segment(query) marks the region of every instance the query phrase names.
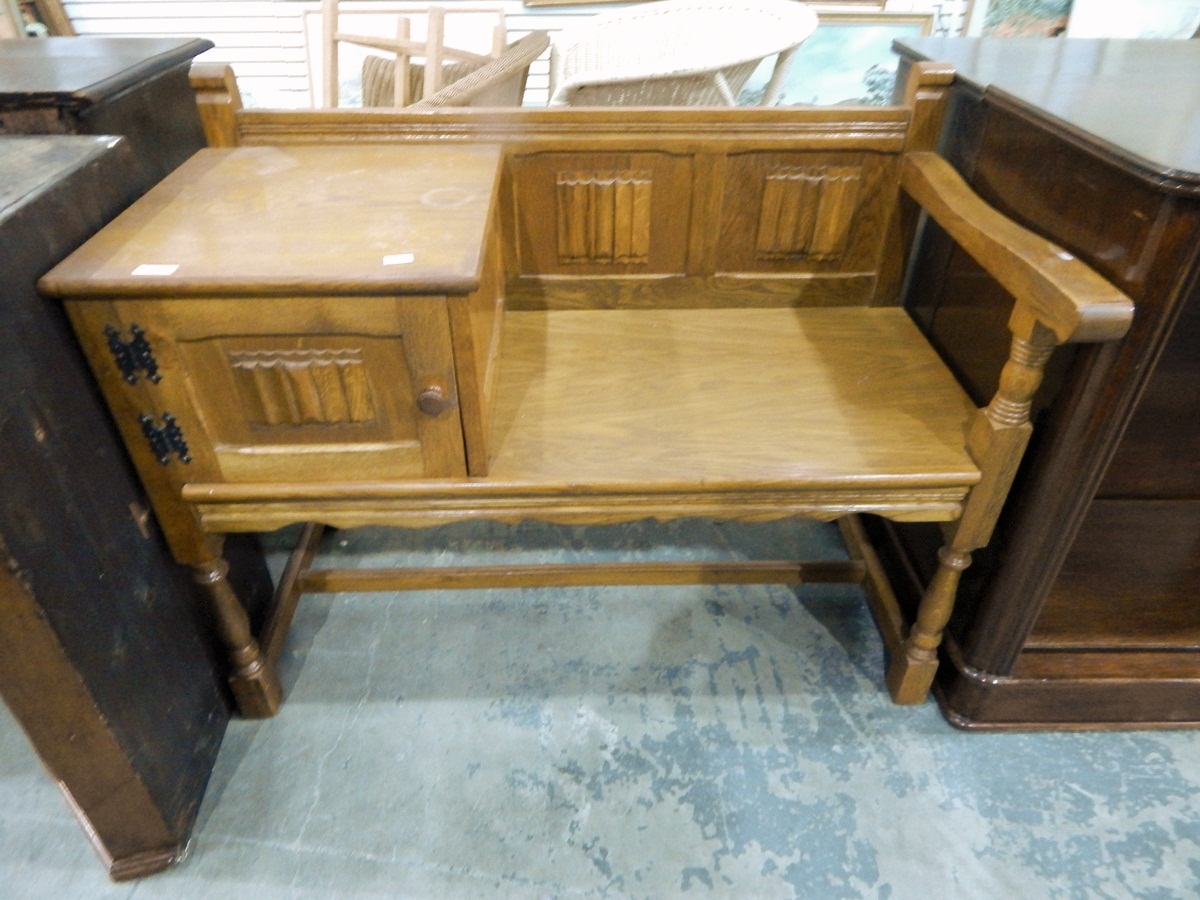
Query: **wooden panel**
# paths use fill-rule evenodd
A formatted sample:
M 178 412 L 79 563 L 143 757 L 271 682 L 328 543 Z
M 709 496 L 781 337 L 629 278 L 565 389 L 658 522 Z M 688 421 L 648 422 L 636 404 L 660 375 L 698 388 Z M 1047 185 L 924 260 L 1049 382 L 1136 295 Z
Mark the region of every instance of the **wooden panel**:
M 494 221 L 489 232 L 480 289 L 469 296 L 448 298 L 453 352 L 468 473 L 473 476 L 487 475 L 490 455 L 488 436 L 506 304 L 500 226 Z
M 557 177 L 558 265 L 631 263 L 644 265 L 649 262 L 651 227 L 652 173 L 647 170 L 560 172 Z
M 1025 164 L 1046 151 L 1047 132 L 1024 111 L 996 106 L 989 111 L 986 140 L 980 147 L 978 190 L 983 197 L 1019 222 L 1036 227 L 1069 250 L 1087 258 L 1100 273 L 1130 294 L 1142 293 L 1155 274 L 1153 260 L 1177 255 L 1187 241 L 1186 225 L 1175 220 L 1178 211 L 1175 203 L 1155 185 L 1140 181 L 1094 152 L 1058 138 L 1053 157 L 1043 159 L 1040 165 Z
M 1200 726 L 1196 711 L 1200 696 L 1200 681 L 1194 659 L 1187 664 L 1155 669 L 1133 665 L 1125 677 L 1092 676 L 1089 663 L 1074 654 L 1046 653 L 1040 670 L 1015 679 L 992 676 L 964 666 L 954 657 L 939 670 L 940 683 L 936 691 L 944 715 L 957 727 L 975 730 L 1069 730 L 1175 728 Z M 1131 661 L 1129 654 L 1109 654 L 1109 666 Z
M 185 835 L 180 833 L 179 823 L 167 821 L 137 769 L 133 749 L 123 745 L 80 676 L 37 600 L 9 569 L 20 564 L 5 553 L 5 568 L 0 570 L 0 686 L 5 700 L 24 727 L 42 759 L 64 789 L 113 878 L 142 875 L 168 867 L 181 856 Z M 209 766 L 215 743 L 204 748 Z
M 1193 599 L 1200 595 L 1200 500 L 1163 501 L 1125 499 L 1094 500 L 1025 648 L 1130 648 L 1200 650 L 1200 607 Z
M 1101 497 L 1125 497 L 1194 499 L 1200 496 L 1200 284 L 1194 284 L 1127 427 L 1099 490 Z
M 690 157 L 659 153 L 554 153 L 519 155 L 512 160 L 517 249 L 521 275 L 559 274 L 612 276 L 629 275 L 679 275 L 685 271 L 692 202 L 692 162 Z
M 1046 680 L 1087 679 L 1114 682 L 1135 682 L 1141 680 L 1190 680 L 1196 692 L 1200 694 L 1200 647 L 1181 647 L 1159 650 L 1145 647 L 1125 649 L 1099 648 L 1076 650 L 1062 647 L 1026 648 L 1014 668 L 1012 675 L 1015 680 L 1028 679 Z
M 752 276 L 732 272 L 726 275 L 655 278 L 568 279 L 560 276 L 526 277 L 510 282 L 506 295 L 511 309 L 537 310 L 554 309 L 751 308 L 862 305 L 876 288 L 876 274 L 776 276 L 772 275 Z
M 246 420 L 252 426 L 358 423 L 374 420 L 375 414 L 364 365 L 363 352 L 359 349 L 331 350 L 305 349 L 301 350 L 229 351 L 228 358 Z
M 861 167 L 798 167 L 784 166 L 771 171 L 766 175 L 756 243 L 758 259 L 808 259 L 825 261 L 839 258 L 845 250 L 857 207 L 857 199 L 862 181 Z
M 896 190 L 894 159 L 885 156 L 842 153 L 754 153 L 731 154 L 727 162 L 723 191 L 715 262 L 717 273 L 764 273 L 825 278 L 865 274 L 869 289 L 856 299 L 860 304 L 873 300 L 874 281 L 883 263 L 885 237 L 895 208 Z
M 364 443 L 370 441 L 415 443 L 417 436 L 412 415 L 403 411 L 415 408 L 415 387 L 403 359 L 404 336 L 312 336 L 285 332 L 246 338 L 234 337 L 199 338 L 183 342 L 180 348 L 188 378 L 198 379 L 193 389 L 216 446 L 235 445 Z M 395 384 L 396 403 L 388 401 Z

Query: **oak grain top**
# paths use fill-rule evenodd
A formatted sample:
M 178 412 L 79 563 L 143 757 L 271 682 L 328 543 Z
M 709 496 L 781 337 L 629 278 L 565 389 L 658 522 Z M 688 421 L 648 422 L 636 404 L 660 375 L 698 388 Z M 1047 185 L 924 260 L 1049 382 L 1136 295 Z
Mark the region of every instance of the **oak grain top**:
M 75 298 L 356 294 L 460 294 L 478 288 L 481 256 L 500 165 L 498 146 L 419 146 L 325 145 L 201 150 L 41 280 L 40 288 L 51 295 Z

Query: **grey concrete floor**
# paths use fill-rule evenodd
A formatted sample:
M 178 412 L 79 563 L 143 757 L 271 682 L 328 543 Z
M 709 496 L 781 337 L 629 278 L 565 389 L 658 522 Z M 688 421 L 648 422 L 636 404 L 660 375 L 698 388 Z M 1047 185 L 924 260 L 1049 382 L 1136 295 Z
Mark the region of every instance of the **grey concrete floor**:
M 1200 735 L 1192 732 L 969 734 L 950 729 L 931 702 L 916 708 L 893 707 L 882 687 L 882 647 L 855 588 L 721 586 L 345 595 L 305 598 L 284 657 L 288 702 L 273 721 L 232 723 L 218 759 L 189 856 L 179 867 L 136 883 L 112 885 L 11 717 L 0 717 L 0 898 L 27 898 L 632 897 L 825 898 L 1179 898 L 1200 896 Z M 330 536 L 330 565 L 497 560 L 497 547 L 517 546 L 505 559 L 569 560 L 593 553 L 677 558 L 693 552 L 802 557 L 837 549 L 836 531 L 807 524 L 736 526 L 688 524 L 597 529 L 476 525 L 408 534 L 369 529 Z

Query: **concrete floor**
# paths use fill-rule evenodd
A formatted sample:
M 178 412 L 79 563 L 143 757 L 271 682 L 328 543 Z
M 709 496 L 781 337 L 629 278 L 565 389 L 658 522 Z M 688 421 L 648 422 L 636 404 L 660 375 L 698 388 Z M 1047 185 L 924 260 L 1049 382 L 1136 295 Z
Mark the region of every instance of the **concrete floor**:
M 951 730 L 933 706 L 894 708 L 883 691 L 881 645 L 855 588 L 754 586 L 345 595 L 306 598 L 285 653 L 288 700 L 279 718 L 261 723 L 233 722 L 223 745 L 188 858 L 174 870 L 132 884 L 112 885 L 11 717 L 0 718 L 0 897 L 9 898 L 530 898 L 602 897 L 855 898 L 1180 898 L 1200 895 L 1200 733 L 1180 732 L 987 735 Z M 599 529 L 469 526 L 409 535 L 366 529 L 331 536 L 332 564 L 495 558 L 494 547 L 517 538 L 520 559 L 572 559 L 587 544 L 621 557 L 640 544 L 654 557 L 681 557 L 693 543 L 731 554 L 814 557 L 836 545 L 836 533 L 821 525 L 680 526 Z

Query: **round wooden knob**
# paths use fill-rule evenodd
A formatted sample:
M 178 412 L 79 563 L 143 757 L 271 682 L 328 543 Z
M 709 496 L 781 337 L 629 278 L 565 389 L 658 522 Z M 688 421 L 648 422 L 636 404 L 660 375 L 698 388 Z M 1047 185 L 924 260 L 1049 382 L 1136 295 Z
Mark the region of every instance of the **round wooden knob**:
M 433 385 L 422 390 L 417 397 L 417 405 L 422 412 L 431 417 L 436 417 L 451 408 L 452 402 L 439 385 Z

